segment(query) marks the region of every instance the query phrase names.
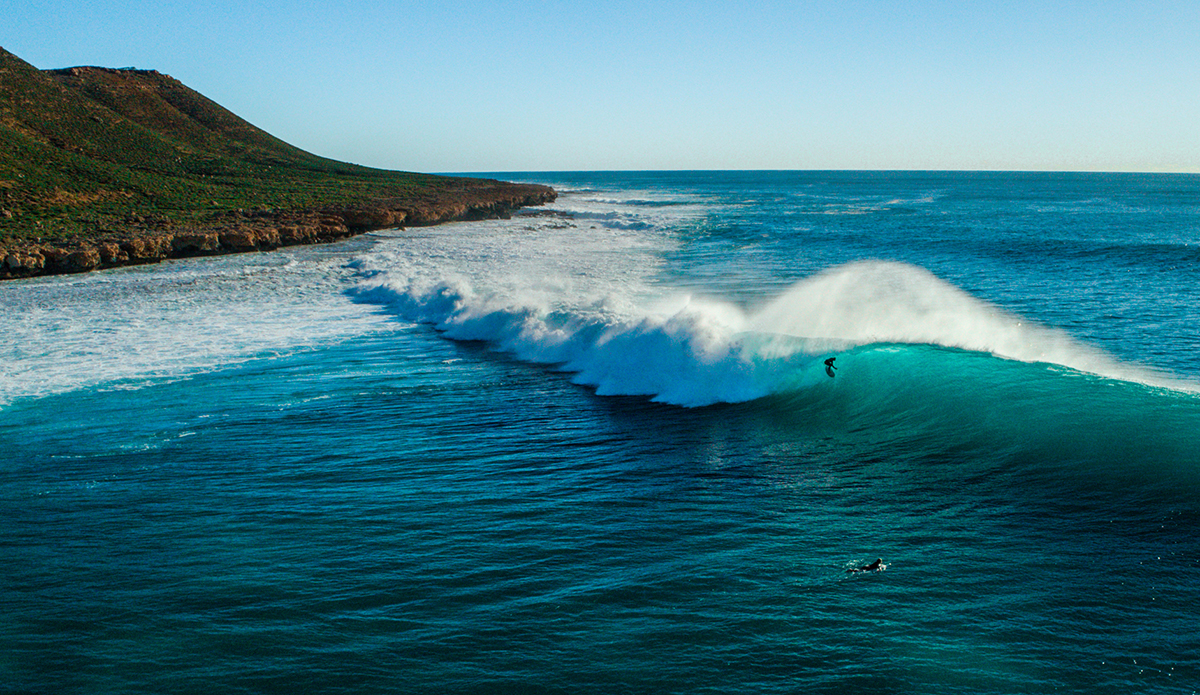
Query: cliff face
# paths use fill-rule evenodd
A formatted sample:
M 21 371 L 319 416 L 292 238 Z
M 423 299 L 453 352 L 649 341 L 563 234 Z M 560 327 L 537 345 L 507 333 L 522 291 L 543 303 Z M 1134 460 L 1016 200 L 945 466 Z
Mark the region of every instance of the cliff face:
M 552 201 L 556 194 L 549 187 L 373 169 L 322 158 L 280 141 L 170 77 L 151 70 L 84 67 L 42 71 L 0 48 L 0 279 L 52 273 L 72 272 L 180 257 L 269 249 L 284 245 L 329 241 L 372 229 L 506 215 L 513 208 Z

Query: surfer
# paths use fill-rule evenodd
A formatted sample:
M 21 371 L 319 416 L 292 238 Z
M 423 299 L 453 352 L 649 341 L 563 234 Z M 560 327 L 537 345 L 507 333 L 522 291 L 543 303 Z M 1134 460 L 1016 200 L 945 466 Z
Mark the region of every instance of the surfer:
M 860 567 L 846 570 L 850 573 L 882 571 L 887 566 L 882 564 L 882 559 L 880 558 L 871 563 Z
M 837 357 L 832 357 L 825 360 L 824 363 L 826 367 L 826 372 L 831 379 L 835 376 L 834 371 L 838 368 L 833 364 L 836 358 Z

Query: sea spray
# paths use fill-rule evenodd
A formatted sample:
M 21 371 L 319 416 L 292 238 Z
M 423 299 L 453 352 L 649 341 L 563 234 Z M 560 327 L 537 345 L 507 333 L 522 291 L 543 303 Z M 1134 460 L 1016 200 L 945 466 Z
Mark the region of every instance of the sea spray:
M 759 329 L 803 337 L 832 338 L 852 344 L 895 343 L 939 345 L 991 353 L 1023 361 L 1053 362 L 1081 369 L 1113 369 L 1112 361 L 1061 333 L 1032 323 L 988 305 L 919 267 L 899 262 L 861 261 L 829 269 L 794 285 L 756 315 L 751 323 Z

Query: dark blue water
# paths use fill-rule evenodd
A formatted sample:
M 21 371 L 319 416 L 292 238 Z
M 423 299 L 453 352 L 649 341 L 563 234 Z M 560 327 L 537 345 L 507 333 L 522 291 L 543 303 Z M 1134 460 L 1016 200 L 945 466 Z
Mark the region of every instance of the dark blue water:
M 508 175 L 557 186 L 559 202 L 507 220 L 383 232 L 332 245 L 0 285 L 0 692 L 896 692 L 1192 692 L 1200 686 L 1200 344 L 1200 180 L 1196 176 L 912 173 L 686 172 Z M 886 571 L 848 573 L 880 557 Z

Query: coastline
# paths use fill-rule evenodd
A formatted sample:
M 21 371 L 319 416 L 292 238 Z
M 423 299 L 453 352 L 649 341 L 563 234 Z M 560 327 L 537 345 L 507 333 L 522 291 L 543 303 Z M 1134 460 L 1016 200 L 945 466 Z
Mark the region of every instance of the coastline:
M 268 250 L 284 246 L 329 242 L 376 229 L 436 224 L 455 220 L 502 217 L 515 208 L 552 202 L 557 194 L 547 186 L 377 169 L 320 157 L 278 139 L 168 75 L 151 70 L 86 66 L 42 71 L 0 47 L 0 280 L 83 272 L 180 258 Z
M 430 226 L 453 221 L 504 218 L 515 209 L 552 203 L 558 196 L 552 187 L 535 184 L 519 184 L 483 179 L 461 179 L 461 184 L 451 189 L 431 189 L 391 198 L 378 198 L 357 204 L 298 211 L 256 210 L 229 210 L 217 214 L 204 224 L 174 227 L 165 221 L 131 215 L 122 233 L 84 234 L 62 240 L 0 240 L 0 280 L 77 273 L 184 258 L 273 250 L 285 246 L 327 243 L 375 230 L 411 226 Z

